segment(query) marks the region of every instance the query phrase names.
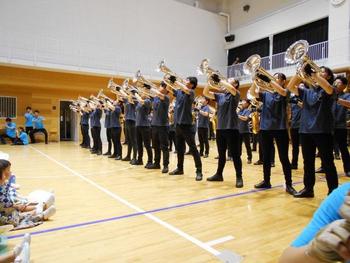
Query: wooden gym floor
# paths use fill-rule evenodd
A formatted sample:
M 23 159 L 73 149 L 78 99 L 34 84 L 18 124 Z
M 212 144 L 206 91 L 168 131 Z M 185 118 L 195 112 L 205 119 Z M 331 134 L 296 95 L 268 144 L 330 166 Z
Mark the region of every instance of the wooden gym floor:
M 205 179 L 216 171 L 217 161 L 213 158 L 217 155 L 215 143 L 211 142 L 211 150 L 209 159 L 202 159 L 203 163 L 204 180 L 198 183 L 194 179 L 194 164 L 192 156 L 186 156 L 185 165 L 185 175 L 174 177 L 141 167 L 91 154 L 74 143 L 66 143 L 37 144 L 29 146 L 5 146 L 0 149 L 10 154 L 12 169 L 24 195 L 35 189 L 53 189 L 56 194 L 57 214 L 49 221 L 35 228 L 10 233 L 10 246 L 19 243 L 22 234 L 28 232 L 32 233 L 31 257 L 33 262 L 182 262 L 220 262 L 221 253 L 230 258 L 237 254 L 245 258 L 243 262 L 276 262 L 280 254 L 305 226 L 320 203 L 325 198 L 327 189 L 323 178 L 317 178 L 314 199 L 295 199 L 284 192 L 283 186 L 284 180 L 281 167 L 276 154 L 276 167 L 272 169 L 272 178 L 273 190 L 255 191 L 253 186 L 262 179 L 262 166 L 247 165 L 245 152 L 242 159 L 243 163 L 244 188 L 238 190 L 234 186 L 234 171 L 232 162 L 227 162 L 224 173 L 224 182 L 209 183 Z M 299 159 L 299 170 L 293 172 L 293 179 L 298 191 L 302 188 L 302 160 Z M 176 167 L 176 154 L 170 153 L 170 170 Z M 342 161 L 336 161 L 338 172 L 342 176 Z M 348 181 L 346 177 L 340 176 L 340 183 Z M 253 162 L 257 160 L 257 153 L 253 152 Z M 318 158 L 316 167 L 320 166 Z

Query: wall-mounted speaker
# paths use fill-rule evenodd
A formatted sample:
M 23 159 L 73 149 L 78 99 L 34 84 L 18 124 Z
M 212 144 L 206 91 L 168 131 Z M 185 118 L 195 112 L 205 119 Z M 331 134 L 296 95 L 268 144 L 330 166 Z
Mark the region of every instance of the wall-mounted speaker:
M 235 35 L 233 34 L 229 34 L 231 35 L 226 35 L 225 38 L 226 42 L 233 42 L 235 39 Z

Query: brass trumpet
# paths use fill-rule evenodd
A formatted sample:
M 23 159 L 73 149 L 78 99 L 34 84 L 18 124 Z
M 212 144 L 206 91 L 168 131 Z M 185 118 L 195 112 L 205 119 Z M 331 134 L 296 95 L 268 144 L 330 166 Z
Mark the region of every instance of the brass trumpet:
M 171 81 L 171 77 L 176 79 L 176 81 L 177 81 L 185 85 L 186 85 L 187 82 L 169 69 L 165 64 L 165 62 L 163 59 L 159 64 L 157 69 L 155 70 L 158 72 L 162 72 L 165 74 L 163 78 L 163 81 L 174 90 L 178 90 L 179 88 L 175 85 L 174 81 Z
M 252 79 L 256 86 L 263 90 L 268 91 L 266 92 L 274 93 L 274 89 L 273 88 L 268 81 L 263 80 L 265 79 L 271 81 L 276 79 L 271 75 L 262 67 L 261 66 L 261 58 L 258 54 L 254 54 L 247 59 L 243 66 L 243 70 L 245 74 L 253 76 L 252 77 Z
M 309 73 L 305 72 L 305 67 L 308 66 L 312 72 L 317 73 L 321 71 L 321 69 L 307 54 L 309 47 L 309 43 L 305 40 L 299 40 L 292 44 L 287 50 L 285 56 L 285 62 L 288 64 L 298 64 L 297 67 L 297 75 L 309 84 L 314 85 L 315 83 Z

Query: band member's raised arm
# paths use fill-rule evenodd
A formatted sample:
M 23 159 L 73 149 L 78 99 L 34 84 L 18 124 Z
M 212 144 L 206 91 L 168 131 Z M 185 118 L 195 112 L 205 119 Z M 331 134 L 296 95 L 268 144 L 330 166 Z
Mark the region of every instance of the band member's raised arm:
M 302 80 L 298 75 L 296 75 L 292 77 L 289 82 L 287 86 L 287 89 L 291 92 L 298 96 L 299 94 L 298 88 L 299 84 L 303 81 Z

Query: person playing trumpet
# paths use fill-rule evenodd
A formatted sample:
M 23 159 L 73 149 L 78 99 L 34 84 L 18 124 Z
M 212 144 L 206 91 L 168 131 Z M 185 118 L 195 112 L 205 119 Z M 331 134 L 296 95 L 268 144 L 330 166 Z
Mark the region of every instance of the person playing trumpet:
M 203 95 L 208 98 L 216 101 L 217 105 L 217 120 L 216 139 L 219 156 L 218 166 L 215 174 L 207 179 L 207 181 L 223 181 L 223 172 L 226 162 L 226 150 L 229 149 L 232 157 L 236 173 L 236 187 L 239 188 L 243 187 L 242 168 L 242 163 L 240 155 L 239 138 L 238 122 L 237 109 L 240 98 L 239 85 L 239 81 L 233 78 L 231 78 L 226 81 L 222 81 L 217 74 L 213 74 L 209 77 L 210 81 L 216 83 L 224 93 L 210 91 L 209 84 L 204 88 Z
M 209 152 L 209 139 L 208 135 L 209 127 L 209 118 L 210 110 L 208 105 L 209 101 L 209 99 L 205 97 L 203 97 L 197 106 L 198 116 L 198 130 L 197 128 L 199 142 L 200 144 L 200 156 L 203 156 L 204 158 L 208 158 Z

